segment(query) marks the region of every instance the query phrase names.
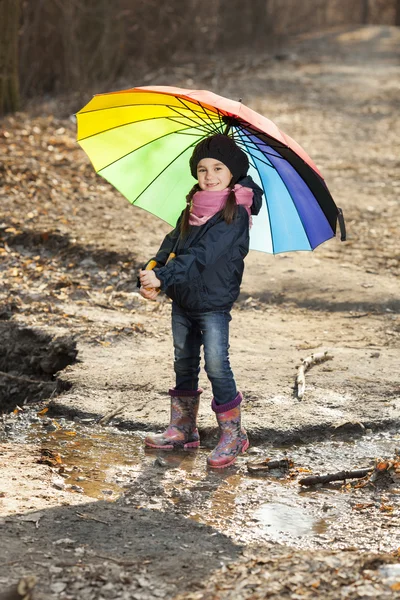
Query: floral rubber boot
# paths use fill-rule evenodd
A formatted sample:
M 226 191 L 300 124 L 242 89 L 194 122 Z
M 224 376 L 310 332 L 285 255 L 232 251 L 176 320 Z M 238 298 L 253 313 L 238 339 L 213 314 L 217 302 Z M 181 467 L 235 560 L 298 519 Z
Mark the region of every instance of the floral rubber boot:
M 200 440 L 196 422 L 199 405 L 200 394 L 203 390 L 196 391 L 176 390 L 170 390 L 171 400 L 171 414 L 170 423 L 167 429 L 161 434 L 151 434 L 145 437 L 145 445 L 150 448 L 167 449 L 181 448 L 185 449 L 198 447 L 200 444 Z
M 207 465 L 214 468 L 224 468 L 234 463 L 238 455 L 245 452 L 249 448 L 249 443 L 247 435 L 245 431 L 241 426 L 241 417 L 240 404 L 242 400 L 242 396 L 239 392 L 235 399 L 230 403 L 223 405 L 216 405 L 213 399 L 212 408 L 216 414 L 216 416 L 220 430 L 221 436 L 217 446 L 207 458 Z

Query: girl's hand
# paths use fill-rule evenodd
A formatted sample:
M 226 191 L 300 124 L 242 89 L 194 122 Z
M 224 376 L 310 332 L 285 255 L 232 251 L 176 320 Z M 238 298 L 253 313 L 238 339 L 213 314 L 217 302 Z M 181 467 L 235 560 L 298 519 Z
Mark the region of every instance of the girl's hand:
M 139 291 L 140 295 L 146 299 L 151 300 L 155 300 L 159 293 L 159 290 L 152 288 L 147 289 L 143 287 L 140 287 Z
M 141 286 L 147 288 L 158 288 L 162 285 L 161 284 L 160 280 L 156 277 L 155 273 L 151 270 L 141 270 L 139 275 L 140 279 Z

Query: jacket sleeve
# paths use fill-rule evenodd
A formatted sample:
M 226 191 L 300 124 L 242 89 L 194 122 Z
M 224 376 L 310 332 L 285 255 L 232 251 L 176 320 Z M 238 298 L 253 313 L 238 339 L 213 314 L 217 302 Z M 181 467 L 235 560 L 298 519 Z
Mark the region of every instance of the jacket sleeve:
M 257 215 L 260 211 L 262 204 L 262 197 L 264 193 L 263 189 L 258 186 L 248 174 L 247 176 L 239 180 L 237 183 L 245 187 L 252 189 L 253 193 L 253 202 L 251 208 L 251 215 Z
M 174 229 L 169 233 L 165 237 L 156 255 L 152 258 L 148 260 L 146 264 L 143 268 L 145 268 L 151 261 L 155 261 L 157 264 L 157 268 L 162 267 L 165 265 L 171 252 L 172 252 L 175 246 L 180 234 L 180 224 L 182 217 L 183 212 L 178 220 L 176 225 Z
M 177 256 L 165 266 L 155 270 L 156 276 L 161 282 L 161 288 L 164 292 L 170 285 L 189 282 L 197 278 L 206 268 L 211 266 L 215 263 L 234 245 L 240 243 L 239 241 L 249 226 L 249 220 L 248 215 L 244 207 L 239 207 L 234 221 L 229 225 L 223 220 L 217 221 L 214 225 L 210 227 L 196 245 L 187 249 L 187 253 Z
M 180 223 L 182 218 L 183 212 L 178 220 L 176 225 L 174 229 L 166 235 L 156 255 L 152 258 L 147 261 L 142 267 L 143 271 L 147 266 L 151 261 L 157 262 L 156 267 L 161 267 L 165 265 L 167 261 L 170 254 L 175 247 L 177 241 L 180 234 Z M 140 279 L 138 275 L 136 284 L 139 289 L 141 286 Z

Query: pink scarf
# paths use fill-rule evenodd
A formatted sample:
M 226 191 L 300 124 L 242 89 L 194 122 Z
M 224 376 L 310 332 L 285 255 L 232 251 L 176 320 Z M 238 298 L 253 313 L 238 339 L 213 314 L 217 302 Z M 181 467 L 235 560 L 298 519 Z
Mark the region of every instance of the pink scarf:
M 207 222 L 211 217 L 224 208 L 228 196 L 230 192 L 230 187 L 220 191 L 198 191 L 193 195 L 191 213 L 190 212 L 189 223 L 191 225 L 200 226 Z M 236 197 L 236 203 L 245 207 L 250 217 L 253 200 L 253 189 L 236 184 L 233 189 Z

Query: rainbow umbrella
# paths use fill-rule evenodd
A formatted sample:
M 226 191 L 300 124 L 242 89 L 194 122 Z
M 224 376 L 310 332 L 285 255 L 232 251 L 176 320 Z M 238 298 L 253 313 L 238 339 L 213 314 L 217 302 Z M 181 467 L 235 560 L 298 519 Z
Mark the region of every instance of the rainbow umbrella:
M 250 249 L 273 253 L 304 250 L 312 250 L 325 241 L 335 236 L 337 221 L 340 225 L 341 239 L 346 239 L 342 211 L 336 206 L 318 169 L 306 152 L 271 121 L 242 104 L 207 91 L 195 91 L 164 86 L 136 88 L 97 95 L 77 113 L 78 142 L 89 157 L 97 173 L 106 179 L 134 205 L 143 208 L 174 226 L 185 205 L 185 199 L 194 182 L 189 169 L 189 160 L 195 145 L 204 138 L 215 133 L 229 134 L 248 155 L 250 166 L 249 174 L 264 191 L 264 199 L 261 211 L 253 220 L 250 236 Z

